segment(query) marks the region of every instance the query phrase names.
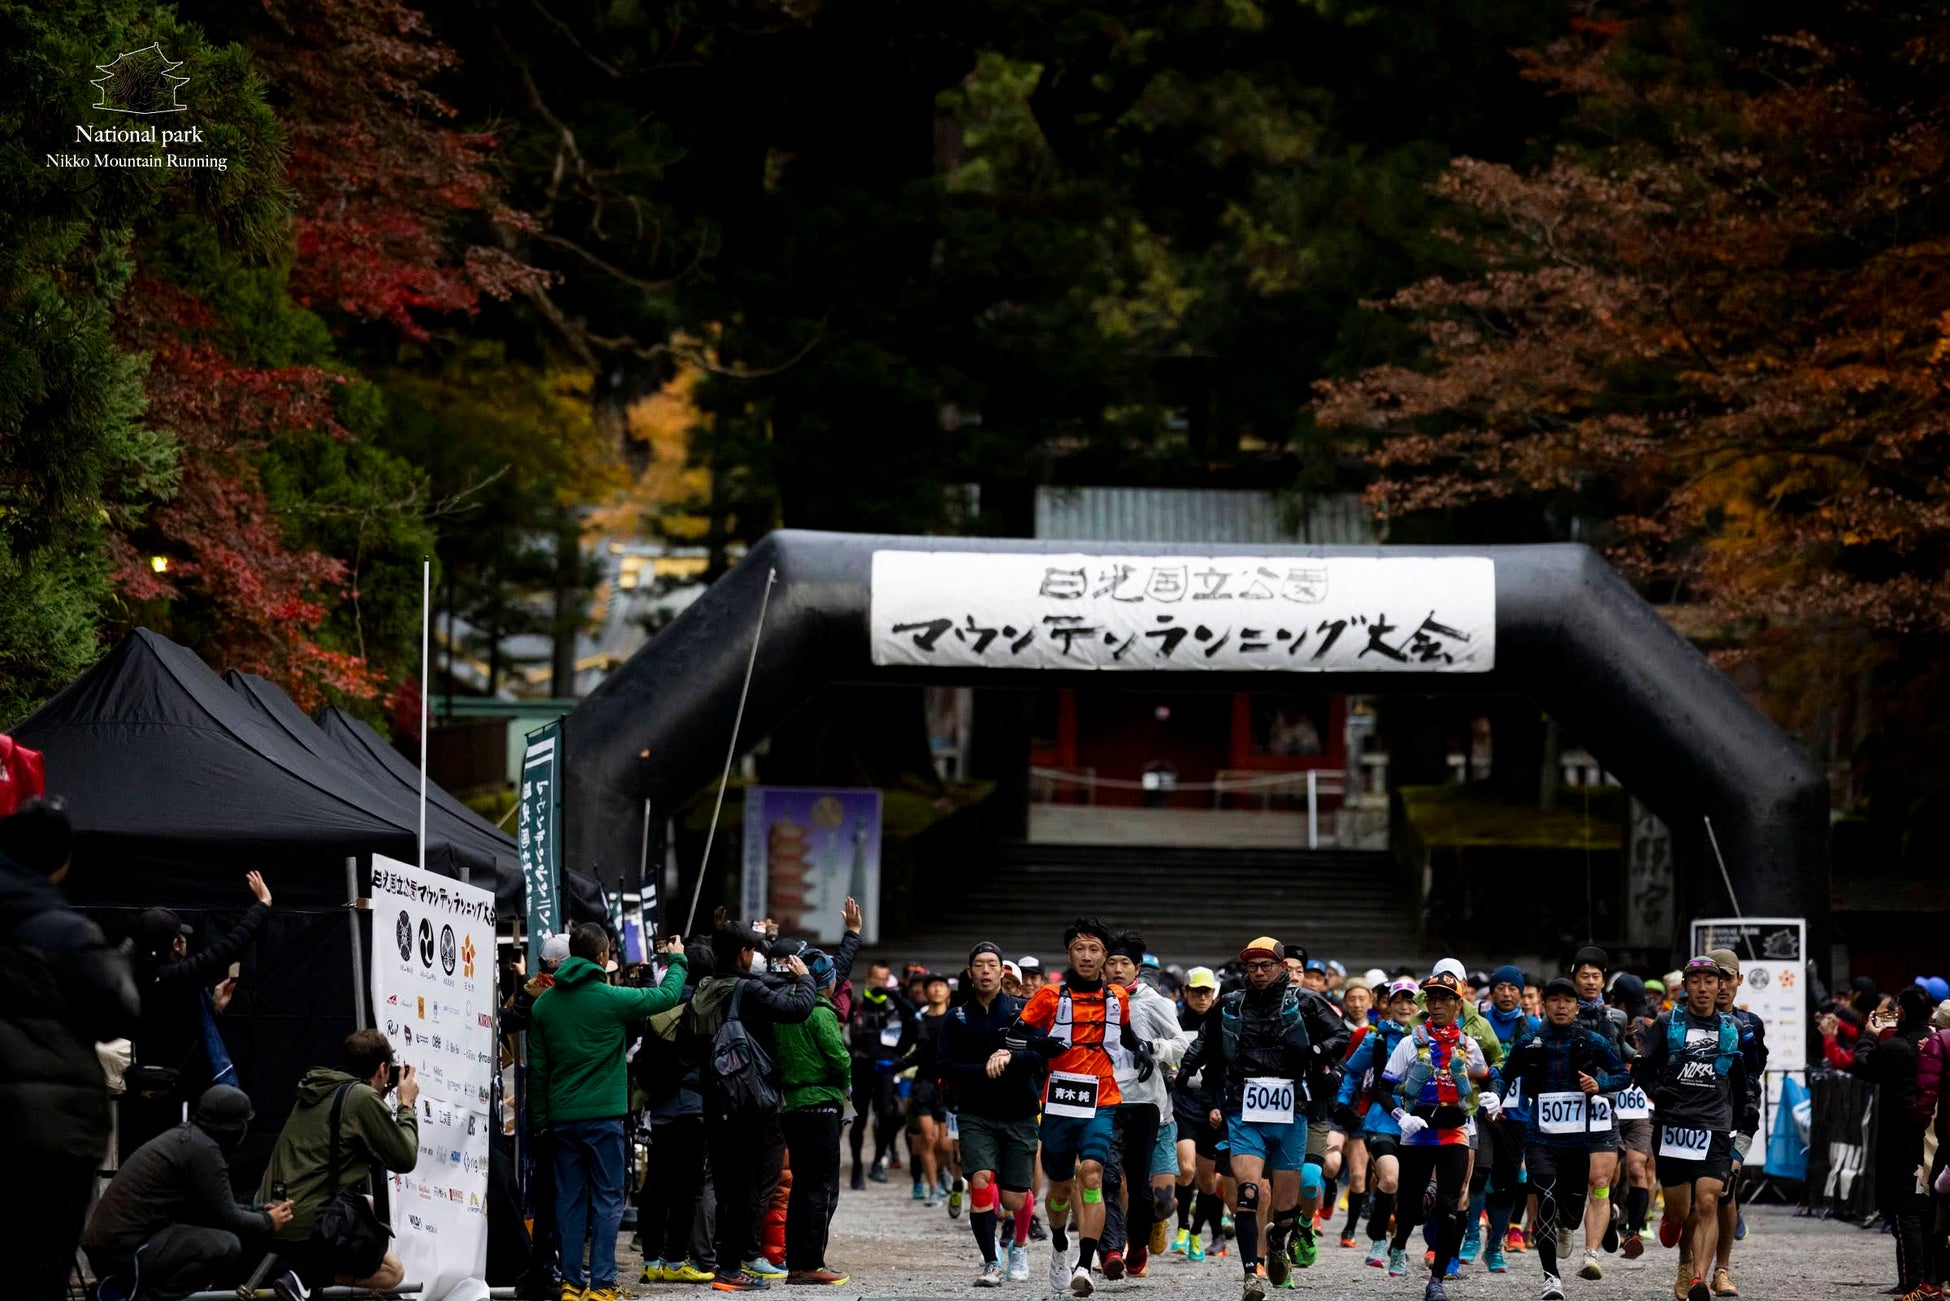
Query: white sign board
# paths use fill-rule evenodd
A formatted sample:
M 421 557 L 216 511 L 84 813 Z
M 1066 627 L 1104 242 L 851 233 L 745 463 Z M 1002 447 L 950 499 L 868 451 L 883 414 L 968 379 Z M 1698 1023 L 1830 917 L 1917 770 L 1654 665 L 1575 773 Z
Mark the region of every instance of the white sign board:
M 1728 948 L 1738 956 L 1743 982 L 1734 999 L 1735 1005 L 1758 1016 L 1765 1026 L 1768 1055 L 1763 1122 L 1753 1161 L 1760 1163 L 1773 1122 L 1773 1110 L 1779 1099 L 1781 1072 L 1804 1072 L 1807 1065 L 1806 921 L 1801 918 L 1694 919 L 1690 927 L 1692 955 L 1703 954 L 1714 948 Z
M 410 1281 L 424 1283 L 424 1296 L 441 1298 L 460 1280 L 484 1278 L 486 1266 L 490 1088 L 495 1069 L 495 903 L 493 893 L 375 854 L 372 867 L 373 960 L 370 986 L 377 1020 L 393 1044 L 399 1063 L 413 1065 L 420 1080 L 419 1161 L 412 1172 L 392 1176 L 391 1207 L 394 1246 Z
M 873 553 L 870 642 L 874 665 L 1048 669 L 1482 673 L 1495 667 L 1495 563 L 1484 557 L 1366 557 L 1146 556 L 886 550 Z

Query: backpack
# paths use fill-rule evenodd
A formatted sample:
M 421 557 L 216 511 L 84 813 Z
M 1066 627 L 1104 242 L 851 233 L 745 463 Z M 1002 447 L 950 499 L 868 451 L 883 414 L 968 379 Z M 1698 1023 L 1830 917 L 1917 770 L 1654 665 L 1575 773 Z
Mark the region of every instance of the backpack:
M 1225 1061 L 1229 1064 L 1237 1058 L 1239 1027 L 1242 1016 L 1245 991 L 1239 991 L 1226 997 L 1220 1004 L 1222 1034 L 1221 1047 Z M 1299 993 L 1295 987 L 1288 985 L 1283 993 L 1279 1014 L 1284 1036 L 1290 1034 L 1292 1029 L 1301 1019 Z
M 1734 1058 L 1738 1055 L 1741 1030 L 1738 1022 L 1729 1013 L 1717 1013 L 1719 1027 L 1717 1051 L 1714 1067 L 1716 1076 L 1726 1077 Z M 1686 1043 L 1686 1014 L 1676 1010 L 1668 1019 L 1667 1045 L 1669 1057 L 1676 1059 L 1682 1054 Z
M 775 1071 L 771 1056 L 742 1022 L 738 992 L 734 986 L 726 1000 L 724 1019 L 711 1037 L 708 1062 L 710 1071 L 728 1114 L 734 1117 L 761 1117 L 778 1112 L 782 1099 L 779 1089 L 773 1082 Z

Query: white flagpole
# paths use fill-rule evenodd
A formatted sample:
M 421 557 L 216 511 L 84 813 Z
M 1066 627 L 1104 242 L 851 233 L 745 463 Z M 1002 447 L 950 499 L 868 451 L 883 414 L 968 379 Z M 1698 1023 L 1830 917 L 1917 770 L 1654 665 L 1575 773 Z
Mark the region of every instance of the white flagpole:
M 431 613 L 430 578 L 430 557 L 423 557 L 423 611 L 420 734 L 420 769 L 418 827 L 418 866 L 423 872 L 426 867 L 426 819 L 428 736 L 430 719 L 430 635 Z
M 691 933 L 724 800 L 730 772 L 738 754 L 737 742 L 744 714 L 772 588 L 776 582 L 776 568 L 769 570 L 759 612 L 725 762 L 689 911 L 682 935 Z

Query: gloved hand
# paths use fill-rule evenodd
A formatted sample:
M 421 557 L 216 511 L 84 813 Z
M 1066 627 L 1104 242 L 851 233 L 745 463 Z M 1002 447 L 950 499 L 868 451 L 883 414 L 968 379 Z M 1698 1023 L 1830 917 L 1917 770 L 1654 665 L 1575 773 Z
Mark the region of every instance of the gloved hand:
M 1137 1077 L 1138 1082 L 1148 1081 L 1154 1072 L 1156 1065 L 1156 1053 L 1150 1041 L 1139 1041 L 1133 1052 L 1133 1056 L 1139 1067 Z
M 1488 1119 L 1493 1120 L 1497 1119 L 1502 1108 L 1502 1098 L 1494 1092 L 1487 1092 L 1482 1095 L 1479 1106 L 1481 1111 Z
M 1396 1118 L 1401 1130 L 1402 1140 L 1407 1141 L 1426 1129 L 1428 1125 L 1424 1119 L 1407 1112 L 1396 1112 Z
M 1358 1135 L 1361 1131 L 1361 1118 L 1352 1105 L 1343 1103 L 1336 1106 L 1332 1114 L 1332 1119 L 1351 1135 Z
M 1754 1141 L 1754 1134 L 1735 1132 L 1732 1138 L 1732 1147 L 1735 1158 L 1740 1163 L 1744 1164 Z

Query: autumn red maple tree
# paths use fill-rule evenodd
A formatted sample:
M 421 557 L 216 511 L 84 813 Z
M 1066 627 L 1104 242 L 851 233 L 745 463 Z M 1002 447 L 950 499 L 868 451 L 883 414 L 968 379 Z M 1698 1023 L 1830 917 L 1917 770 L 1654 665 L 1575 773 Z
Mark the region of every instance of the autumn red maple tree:
M 265 24 L 244 41 L 274 94 L 288 148 L 285 178 L 294 198 L 288 294 L 336 323 L 383 322 L 407 340 L 424 340 L 430 318 L 474 312 L 482 295 L 504 296 L 534 282 L 534 273 L 496 245 L 469 241 L 523 220 L 501 204 L 490 162 L 492 139 L 454 126 L 454 112 L 429 86 L 454 59 L 414 10 L 393 0 L 280 0 L 264 6 Z M 366 700 L 382 694 L 390 667 L 320 642 L 318 634 L 331 606 L 348 598 L 353 577 L 344 558 L 293 545 L 266 495 L 255 459 L 272 440 L 302 432 L 353 438 L 334 410 L 342 376 L 318 366 L 259 366 L 231 355 L 223 323 L 193 293 L 154 274 L 140 276 L 122 301 L 118 324 L 123 343 L 150 355 L 148 421 L 175 434 L 182 451 L 178 490 L 143 522 L 143 540 L 162 547 L 169 566 L 160 572 L 128 535 L 116 545 L 118 587 L 130 601 L 168 600 L 195 615 L 200 650 L 215 662 L 270 676 L 309 709 L 332 692 Z
M 1473 278 L 1423 281 L 1383 304 L 1414 319 L 1427 343 L 1416 364 L 1381 367 L 1321 388 L 1316 413 L 1325 425 L 1364 436 L 1377 475 L 1369 500 L 1384 517 L 1502 498 L 1558 498 L 1598 529 L 1613 558 L 1664 598 L 1696 602 L 1732 626 L 1850 626 L 1884 632 L 1950 629 L 1950 440 L 1943 395 L 1950 350 L 1950 219 L 1942 184 L 1950 138 L 1950 25 L 1880 0 L 1835 7 L 1831 27 L 1777 32 L 1712 50 L 1725 75 L 1697 76 L 1702 33 L 1690 4 L 1639 5 L 1629 20 L 1580 26 L 1575 38 L 1530 56 L 1531 74 L 1578 100 L 1584 138 L 1535 171 L 1462 158 L 1440 181 L 1485 269 Z

